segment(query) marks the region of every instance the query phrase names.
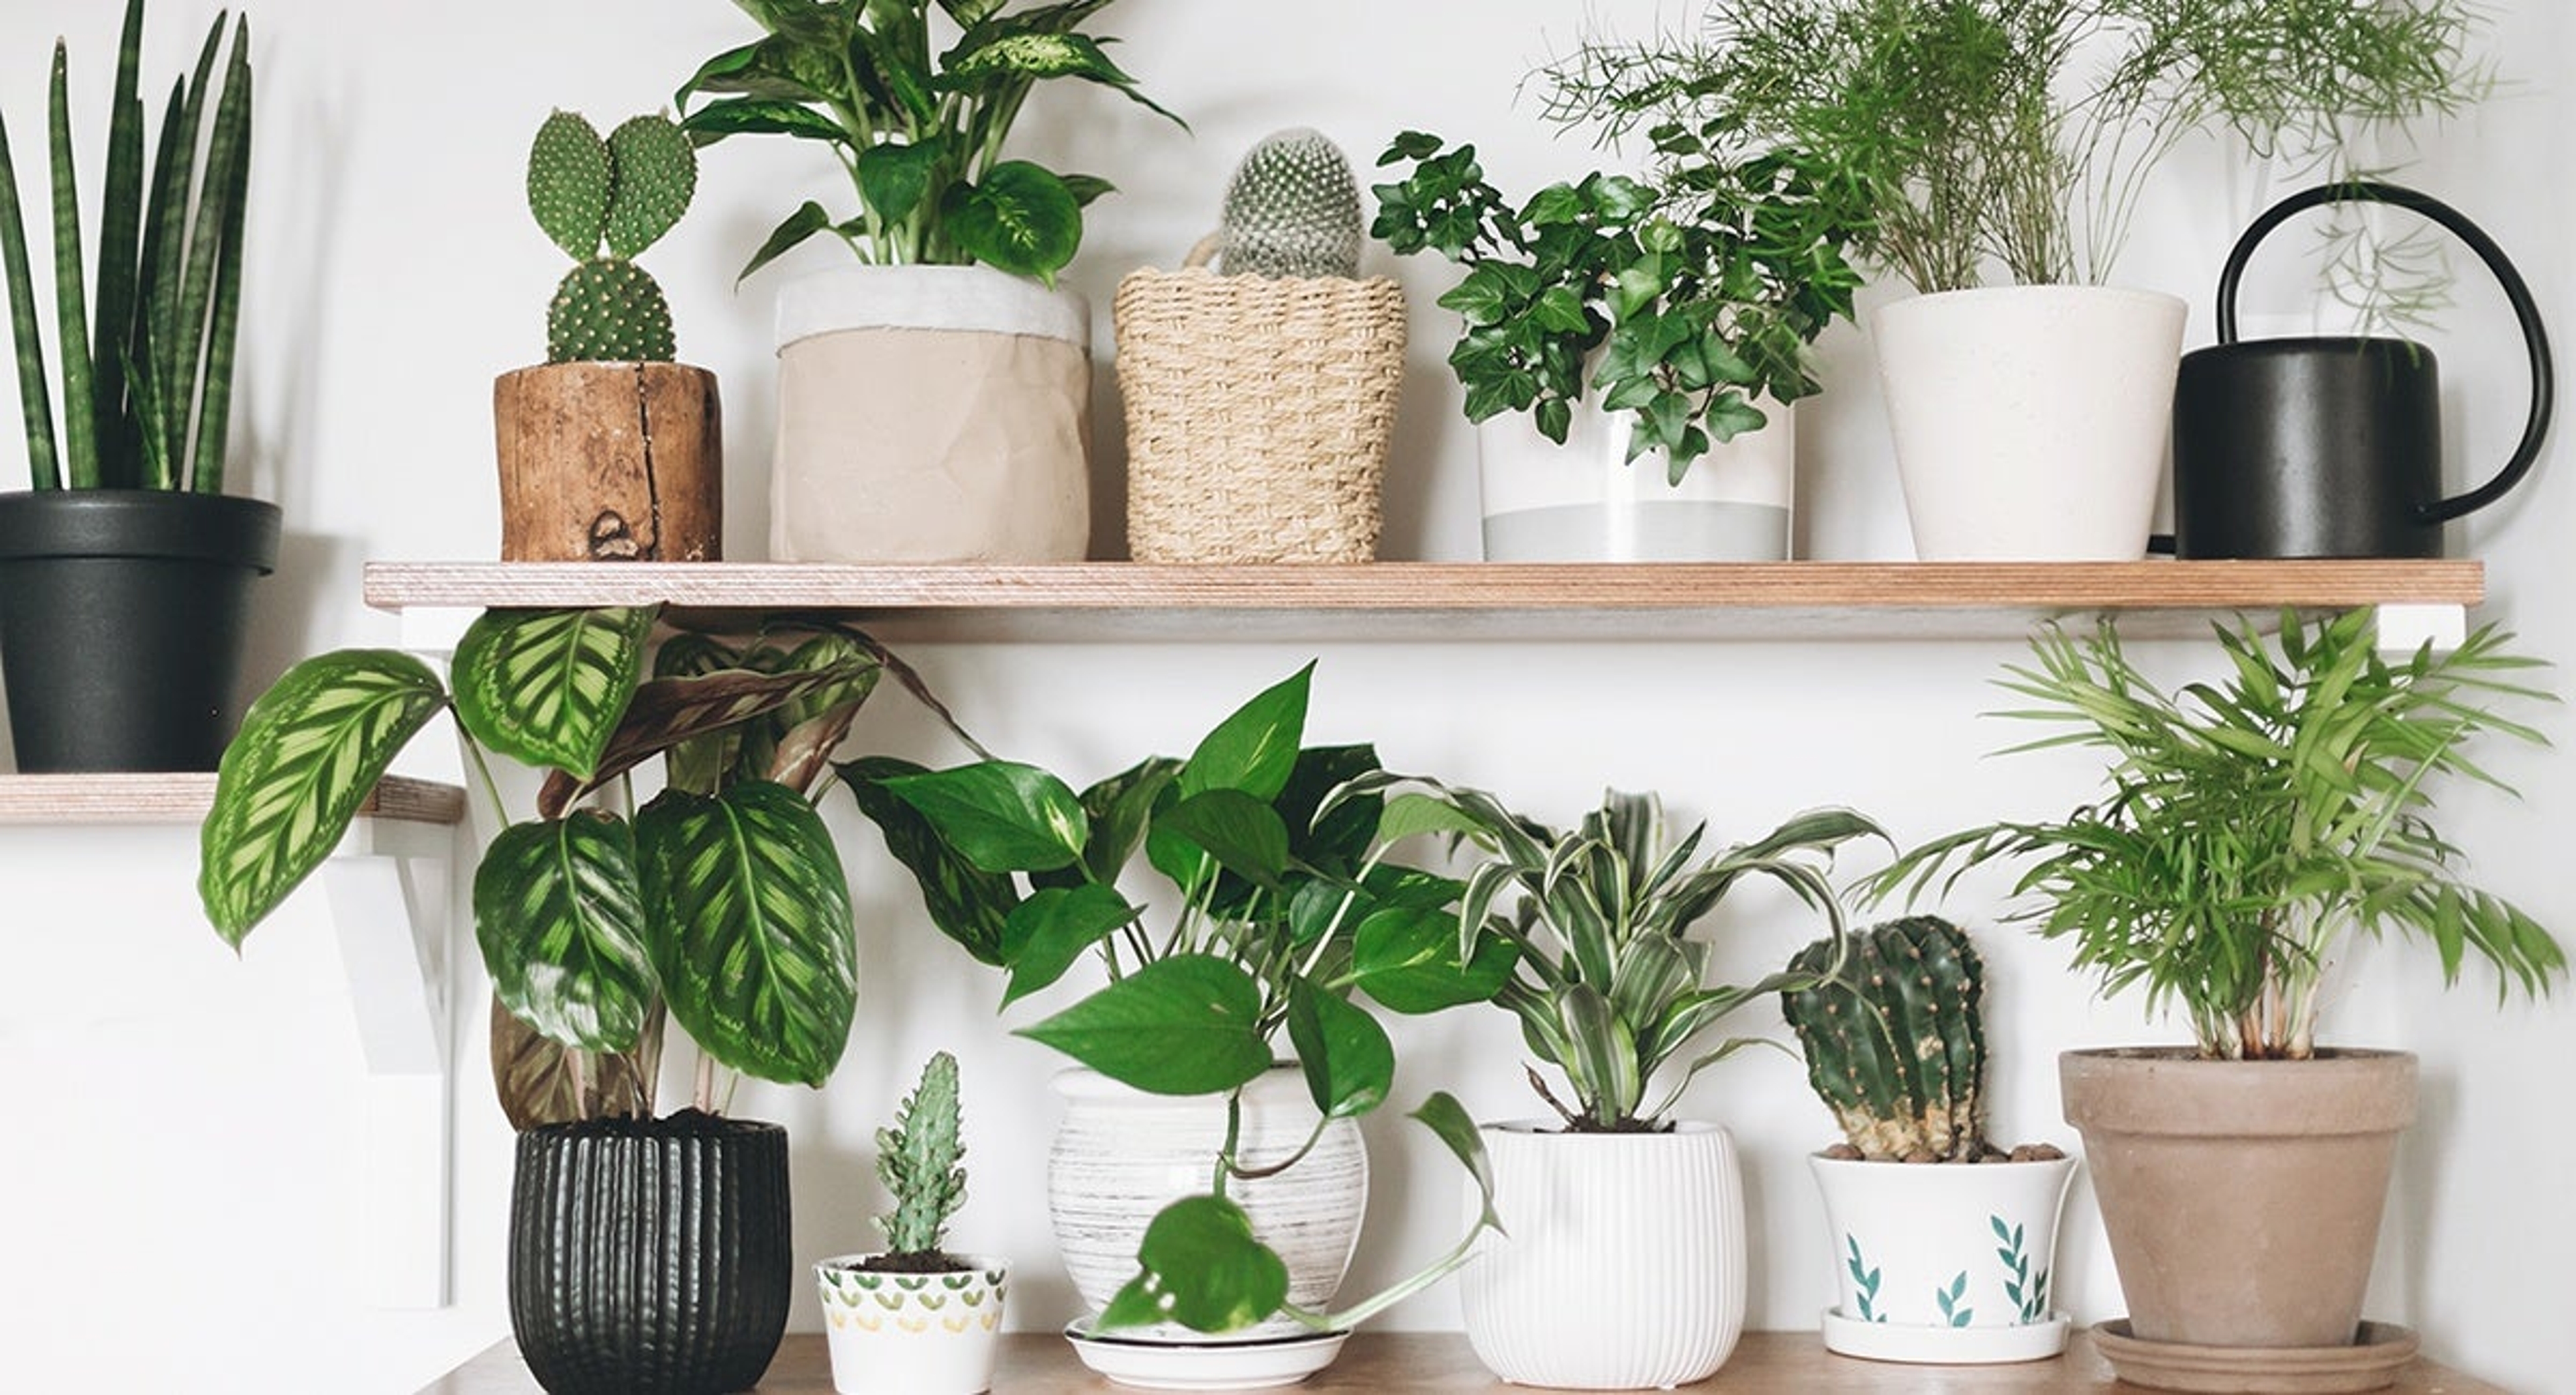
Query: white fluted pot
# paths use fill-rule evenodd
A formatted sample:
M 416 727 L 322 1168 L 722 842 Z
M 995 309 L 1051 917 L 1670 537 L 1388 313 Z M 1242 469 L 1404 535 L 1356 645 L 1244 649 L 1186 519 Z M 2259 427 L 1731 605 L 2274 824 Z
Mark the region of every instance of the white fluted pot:
M 1544 1132 L 1536 1122 L 1490 1125 L 1482 1132 L 1492 1162 L 1496 1207 L 1509 1235 L 1484 1239 L 1479 1257 L 1461 1273 L 1466 1332 L 1478 1357 L 1493 1373 L 1513 1383 L 1573 1389 L 1645 1389 L 1697 1382 L 1719 1369 L 1740 1337 L 1748 1288 L 1741 1175 L 1729 1134 L 1713 1124 L 1683 1122 L 1670 1134 L 1575 1134 Z
M 1098 1311 L 1137 1273 L 1137 1249 L 1152 1218 L 1171 1201 L 1207 1191 L 1227 1126 L 1224 1096 L 1159 1096 L 1137 1091 L 1086 1068 L 1060 1072 L 1053 1084 L 1068 1106 L 1050 1151 L 1049 1213 L 1066 1270 L 1089 1310 Z M 1367 1197 L 1367 1157 L 1359 1128 L 1346 1118 L 1334 1122 L 1309 1154 L 1277 1176 L 1230 1183 L 1227 1194 L 1248 1213 L 1256 1236 L 1280 1254 L 1290 1272 L 1289 1302 L 1320 1309 L 1337 1291 L 1353 1253 Z M 1288 1158 L 1307 1140 L 1318 1118 L 1300 1072 L 1274 1068 L 1245 1088 L 1239 1159 L 1254 1167 Z M 1231 1341 L 1309 1335 L 1301 1326 L 1280 1318 L 1225 1338 Z M 1120 1333 L 1142 1340 L 1208 1340 L 1174 1324 Z

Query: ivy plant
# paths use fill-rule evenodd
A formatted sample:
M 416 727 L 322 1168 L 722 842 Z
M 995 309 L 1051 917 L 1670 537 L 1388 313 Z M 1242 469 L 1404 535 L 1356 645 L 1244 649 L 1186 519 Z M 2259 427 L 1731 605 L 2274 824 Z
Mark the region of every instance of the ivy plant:
M 1675 168 L 1659 185 L 1605 173 L 1550 186 L 1516 207 L 1486 178 L 1474 148 L 1417 131 L 1397 136 L 1379 165 L 1411 165 L 1401 180 L 1374 188 L 1380 210 L 1372 231 L 1402 255 L 1431 249 L 1466 269 L 1466 276 L 1438 302 L 1461 315 L 1465 327 L 1450 356 L 1472 422 L 1528 411 L 1543 434 L 1561 444 L 1589 387 L 1605 409 L 1632 416 L 1629 461 L 1661 450 L 1674 485 L 1710 447 L 1767 424 L 1761 401 L 1785 405 L 1820 391 L 1809 347 L 1835 318 L 1849 319 L 1860 278 L 1843 255 L 1865 226 L 1866 192 L 1829 165 L 1788 148 L 1740 162 L 1719 158 L 1706 132 L 1677 123 L 1655 134 Z

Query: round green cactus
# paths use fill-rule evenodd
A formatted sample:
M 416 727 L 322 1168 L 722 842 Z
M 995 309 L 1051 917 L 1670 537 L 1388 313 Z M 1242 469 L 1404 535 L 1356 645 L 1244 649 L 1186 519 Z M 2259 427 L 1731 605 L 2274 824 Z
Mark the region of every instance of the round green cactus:
M 1868 1159 L 1973 1160 L 1986 1150 L 1983 1089 L 1982 964 L 1961 929 L 1935 917 L 1911 917 L 1856 933 L 1841 973 L 1815 987 L 1783 994 L 1783 1013 L 1802 1041 L 1812 1087 L 1835 1114 L 1851 1146 Z M 1821 940 L 1792 958 L 1791 971 L 1816 975 L 1832 968 L 1833 944 Z
M 671 361 L 676 355 L 672 317 L 663 293 L 651 276 L 632 263 L 618 258 L 595 258 L 576 266 L 560 283 L 548 312 L 549 363 L 586 362 Z
M 696 160 L 689 140 L 671 120 L 655 114 L 624 121 L 604 140 L 582 116 L 558 110 L 542 122 L 530 151 L 526 182 L 530 209 L 549 238 L 579 262 L 556 290 L 548 315 L 549 362 L 670 361 L 677 356 L 671 316 L 664 294 L 652 278 L 629 260 L 663 236 L 685 212 L 695 192 Z
M 541 124 L 530 150 L 526 179 L 528 203 L 540 227 L 555 244 L 578 261 L 595 256 L 607 225 L 614 183 L 612 158 L 609 146 L 590 123 L 578 114 L 557 110 Z
M 634 258 L 671 229 L 686 211 L 696 190 L 697 164 L 693 146 L 675 123 L 660 115 L 642 115 L 620 124 L 605 141 L 611 158 L 612 192 L 605 219 L 604 238 L 610 256 Z
M 1222 249 L 1216 268 L 1222 273 L 1285 277 L 1356 277 L 1363 243 L 1363 219 L 1358 186 L 1345 156 L 1332 141 L 1312 129 L 1296 128 L 1271 134 L 1255 145 L 1236 170 L 1225 201 Z

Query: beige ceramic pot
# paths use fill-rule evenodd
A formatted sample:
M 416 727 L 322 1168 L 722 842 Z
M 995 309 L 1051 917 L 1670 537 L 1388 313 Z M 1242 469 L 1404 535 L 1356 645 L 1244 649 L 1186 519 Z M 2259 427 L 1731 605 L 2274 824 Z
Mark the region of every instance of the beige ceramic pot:
M 2127 1330 L 2143 1341 L 2223 1347 L 2312 1348 L 2355 1342 L 2398 1138 L 2415 1117 L 2416 1058 L 2406 1053 L 2334 1050 L 2307 1062 L 2207 1062 L 2182 1049 L 2069 1051 L 2060 1057 L 2064 1118 L 2080 1132 L 2129 1312 Z

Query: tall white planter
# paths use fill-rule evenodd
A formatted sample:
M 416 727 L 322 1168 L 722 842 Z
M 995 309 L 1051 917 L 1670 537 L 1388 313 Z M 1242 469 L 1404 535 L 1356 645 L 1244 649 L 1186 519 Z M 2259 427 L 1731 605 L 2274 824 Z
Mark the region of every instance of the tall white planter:
M 2166 454 L 2186 306 L 2167 294 L 2085 286 L 2032 286 L 1956 291 L 1897 301 L 1876 310 L 1869 322 L 1917 555 L 1922 560 L 2133 560 L 2144 557 Z
M 1667 459 L 1660 451 L 1626 462 L 1634 418 L 1628 412 L 1606 413 L 1589 400 L 1577 406 L 1566 444 L 1549 441 L 1525 413 L 1506 414 L 1479 424 L 1477 437 L 1483 500 L 1485 559 L 1492 562 L 1707 561 L 1783 561 L 1790 557 L 1795 489 L 1795 409 L 1766 403 L 1767 427 L 1718 446 L 1694 462 L 1678 487 L 1669 483 Z
M 1840 1301 L 1824 1315 L 1822 1331 L 1829 1350 L 1860 1357 L 1932 1364 L 1968 1364 L 2045 1359 L 2064 1350 L 2069 1322 L 2051 1303 L 2057 1221 L 2076 1165 L 2072 1158 L 2025 1162 L 1926 1164 L 1831 1159 L 1809 1158 L 1823 1197 Z
M 849 267 L 798 279 L 783 290 L 778 305 L 779 419 L 772 487 L 770 552 L 772 561 L 1079 561 L 1089 539 L 1089 311 L 1081 297 L 983 267 Z
M 1495 1207 L 1509 1235 L 1487 1236 L 1461 1277 L 1466 1332 L 1478 1357 L 1492 1372 L 1513 1383 L 1572 1389 L 1645 1389 L 1697 1382 L 1719 1369 L 1733 1349 L 1742 1329 L 1748 1287 L 1741 1179 L 1730 1136 L 1715 1125 L 1684 1122 L 1669 1134 L 1559 1134 L 1533 1122 L 1488 1126 L 1483 1132 L 1495 1179 Z
M 1158 1096 L 1134 1090 L 1085 1068 L 1060 1072 L 1053 1084 L 1068 1106 L 1050 1152 L 1048 1178 L 1050 1215 L 1065 1267 L 1088 1309 L 1097 1312 L 1137 1273 L 1137 1249 L 1152 1218 L 1170 1202 L 1206 1191 L 1227 1129 L 1223 1096 Z M 1247 1211 L 1256 1236 L 1280 1254 L 1290 1272 L 1289 1302 L 1322 1308 L 1339 1287 L 1353 1253 L 1366 1203 L 1368 1175 L 1365 1145 L 1354 1121 L 1336 1120 L 1309 1154 L 1277 1176 L 1229 1183 L 1228 1196 Z M 1273 1069 L 1244 1089 L 1239 1157 L 1250 1167 L 1292 1156 L 1312 1133 L 1318 1116 L 1298 1070 Z M 1220 1339 L 1240 1341 L 1312 1334 L 1283 1318 Z M 1174 1324 L 1120 1331 L 1121 1338 L 1217 1341 Z

